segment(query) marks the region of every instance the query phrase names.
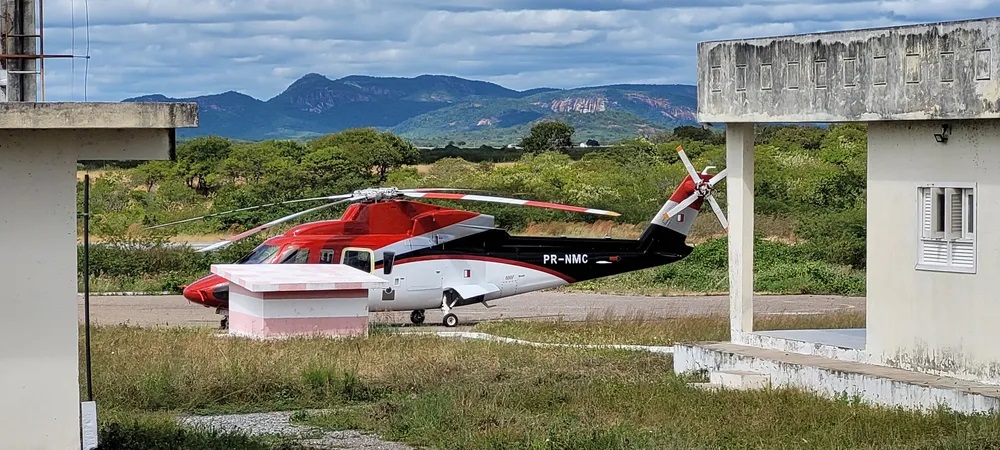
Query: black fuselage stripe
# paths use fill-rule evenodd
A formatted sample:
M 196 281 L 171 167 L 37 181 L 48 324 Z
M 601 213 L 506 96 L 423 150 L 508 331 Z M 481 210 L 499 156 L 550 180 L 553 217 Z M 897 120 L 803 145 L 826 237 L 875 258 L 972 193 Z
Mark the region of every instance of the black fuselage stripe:
M 562 274 L 561 279 L 582 281 L 634 271 L 671 263 L 686 257 L 692 249 L 684 243 L 684 236 L 668 229 L 654 225 L 642 238 L 634 240 L 555 237 L 512 236 L 502 230 L 490 230 L 423 248 L 396 254 L 395 263 L 402 264 L 427 258 L 444 259 L 450 256 L 459 259 L 486 259 L 534 268 L 546 272 Z M 382 260 L 376 262 L 376 267 L 382 267 Z

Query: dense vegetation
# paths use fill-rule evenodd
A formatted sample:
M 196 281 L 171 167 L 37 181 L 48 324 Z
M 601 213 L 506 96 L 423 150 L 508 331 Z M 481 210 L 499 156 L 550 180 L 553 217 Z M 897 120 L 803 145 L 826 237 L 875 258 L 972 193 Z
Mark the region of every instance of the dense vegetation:
M 320 203 L 302 203 L 250 210 L 153 230 L 142 227 L 206 214 L 299 198 L 333 195 L 373 186 L 474 188 L 503 194 L 613 210 L 622 214 L 612 232 L 623 229 L 639 233 L 686 174 L 675 150 L 681 144 L 699 171 L 707 166 L 725 167 L 725 146 L 721 134 L 688 126 L 649 138 L 635 138 L 604 147 L 555 149 L 564 145 L 566 128 L 535 126 L 521 141 L 529 145 L 515 161 L 492 163 L 482 150 L 470 161 L 452 155 L 420 167 L 421 153 L 410 143 L 393 134 L 372 129 L 353 129 L 301 143 L 290 141 L 236 142 L 217 137 L 196 138 L 179 146 L 177 162 L 158 161 L 95 173 L 92 188 L 93 239 L 111 244 L 93 250 L 94 289 L 171 290 L 205 272 L 212 261 L 230 261 L 260 240 L 254 238 L 224 253 L 205 255 L 166 246 L 168 239 L 211 240 Z M 757 256 L 758 290 L 767 292 L 864 294 L 865 228 L 866 131 L 862 125 L 839 125 L 831 127 L 766 127 L 758 130 L 756 157 Z M 724 292 L 726 285 L 726 243 L 717 220 L 706 205 L 690 241 L 700 243 L 691 258 L 678 264 L 573 286 L 577 289 L 643 293 Z M 448 205 L 496 215 L 498 224 L 518 234 L 540 224 L 574 222 L 593 234 L 609 225 L 589 216 L 540 209 L 492 204 L 441 202 Z M 340 215 L 342 208 L 302 220 Z M 716 197 L 725 208 L 725 194 Z

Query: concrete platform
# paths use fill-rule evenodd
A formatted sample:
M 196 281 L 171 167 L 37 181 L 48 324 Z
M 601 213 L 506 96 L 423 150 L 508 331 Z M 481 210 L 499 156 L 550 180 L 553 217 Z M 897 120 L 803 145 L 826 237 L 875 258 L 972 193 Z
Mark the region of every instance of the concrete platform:
M 787 387 L 798 388 L 831 398 L 858 396 L 862 401 L 885 406 L 901 406 L 905 408 L 929 411 L 941 405 L 962 413 L 995 412 L 1000 404 L 1000 387 L 882 366 L 730 343 L 681 343 L 674 347 L 674 371 L 678 374 L 705 373 L 720 373 L 757 374 L 775 388 Z

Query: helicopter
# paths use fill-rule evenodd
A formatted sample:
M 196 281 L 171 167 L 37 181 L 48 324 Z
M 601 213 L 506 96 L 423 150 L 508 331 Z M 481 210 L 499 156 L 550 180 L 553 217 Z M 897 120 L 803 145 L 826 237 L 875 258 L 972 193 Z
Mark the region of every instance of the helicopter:
M 216 250 L 290 220 L 340 204 L 350 203 L 340 218 L 296 225 L 284 233 L 266 240 L 234 264 L 343 264 L 380 277 L 391 283 L 388 288 L 369 289 L 368 311 L 409 311 L 412 324 L 424 323 L 426 310 L 441 308 L 444 327 L 455 327 L 459 323 L 453 308 L 480 303 L 491 308 L 487 302 L 520 294 L 672 263 L 687 257 L 694 248 L 686 244 L 687 235 L 705 200 L 709 202 L 726 233 L 729 225 L 711 191 L 726 175 L 726 169 L 709 176 L 710 165 L 698 174 L 680 146 L 676 149 L 688 173 L 638 239 L 517 236 L 495 226 L 494 216 L 425 203 L 415 199 L 435 199 L 488 202 L 537 207 L 614 217 L 620 214 L 611 211 L 547 202 L 465 193 L 474 190 L 445 188 L 403 189 L 388 187 L 361 189 L 348 194 L 286 201 L 226 211 L 150 227 L 155 228 L 236 212 L 295 202 L 324 201 L 328 203 L 273 220 L 198 250 L 202 252 Z M 190 302 L 212 308 L 222 316 L 220 328 L 228 328 L 228 282 L 217 274 L 210 274 L 184 287 L 183 296 Z

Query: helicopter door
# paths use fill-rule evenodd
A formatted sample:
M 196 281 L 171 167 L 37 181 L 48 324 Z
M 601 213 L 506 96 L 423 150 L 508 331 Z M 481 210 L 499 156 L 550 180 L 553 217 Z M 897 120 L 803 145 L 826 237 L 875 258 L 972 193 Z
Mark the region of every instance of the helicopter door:
M 443 283 L 443 268 L 447 264 L 440 260 L 425 260 L 406 264 L 406 275 L 403 279 L 406 291 L 434 291 L 433 296 L 440 297 L 440 293 Z M 418 236 L 410 239 L 409 246 L 412 251 L 424 250 L 433 247 L 438 239 L 434 239 L 422 236 Z

